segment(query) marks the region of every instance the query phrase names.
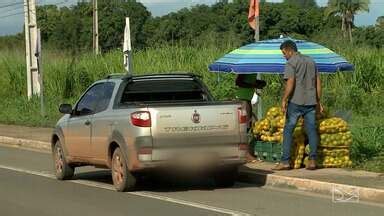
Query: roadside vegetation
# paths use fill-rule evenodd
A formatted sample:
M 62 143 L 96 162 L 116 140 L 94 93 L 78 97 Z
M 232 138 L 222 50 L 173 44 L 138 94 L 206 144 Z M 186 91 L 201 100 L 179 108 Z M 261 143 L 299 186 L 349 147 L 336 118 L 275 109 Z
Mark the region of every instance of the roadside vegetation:
M 91 54 L 83 54 L 74 58 L 69 54 L 55 51 L 45 51 L 43 68 L 45 87 L 45 101 L 47 116 L 42 118 L 40 114 L 40 98 L 34 98 L 28 102 L 26 96 L 25 67 L 23 51 L 1 51 L 0 58 L 0 71 L 4 71 L 4 76 L 0 76 L 0 96 L 4 99 L 0 106 L 0 122 L 10 124 L 18 124 L 36 126 L 52 126 L 61 115 L 58 111 L 58 104 L 63 103 L 74 103 L 79 96 L 93 81 L 103 78 L 109 74 L 123 71 L 122 60 L 122 55 L 120 51 L 112 51 L 99 56 Z M 378 49 L 356 48 L 352 50 L 338 50 L 357 66 L 354 73 L 343 73 L 322 76 L 324 91 L 323 102 L 330 113 L 339 115 L 348 120 L 354 136 L 354 143 L 352 149 L 352 158 L 356 165 L 365 169 L 379 171 L 384 171 L 384 114 L 381 109 L 384 105 L 384 51 Z M 151 48 L 135 52 L 133 60 L 135 74 L 157 73 L 175 71 L 193 72 L 202 76 L 216 98 L 230 100 L 234 98 L 234 74 L 216 74 L 208 72 L 207 65 L 234 47 L 220 48 L 211 47 L 198 48 L 179 46 L 163 46 L 165 47 Z M 268 85 L 262 96 L 266 108 L 278 105 L 283 83 L 279 75 L 265 75 Z
M 340 116 L 347 120 L 353 133 L 352 158 L 355 167 L 373 171 L 384 172 L 384 90 L 384 19 L 378 19 L 377 25 L 365 28 L 357 28 L 353 30 L 354 38 L 351 44 L 349 36 L 344 38 L 338 17 L 332 16 L 325 22 L 324 8 L 320 8 L 313 4 L 308 4 L 303 10 L 288 1 L 289 7 L 287 11 L 283 4 L 262 3 L 261 11 L 270 11 L 261 21 L 264 25 L 261 30 L 262 38 L 277 37 L 282 32 L 293 37 L 316 41 L 332 49 L 343 56 L 355 65 L 356 69 L 353 73 L 349 72 L 332 75 L 322 75 L 323 85 L 323 104 L 331 114 Z M 81 15 L 82 10 L 85 14 L 89 5 L 79 2 L 78 9 L 60 9 L 46 6 L 39 10 L 51 10 L 50 15 L 39 17 L 47 33 L 43 37 L 43 64 L 46 116 L 40 116 L 40 98 L 28 100 L 26 96 L 26 73 L 23 40 L 21 35 L 4 37 L 0 37 L 0 96 L 3 100 L 0 104 L 0 123 L 52 127 L 61 115 L 58 111 L 59 103 L 74 103 L 85 89 L 94 81 L 103 78 L 108 74 L 124 72 L 121 45 L 122 34 L 118 30 L 108 29 L 120 37 L 109 40 L 109 36 L 101 40 L 103 54 L 96 56 L 92 54 L 89 43 L 91 39 L 89 32 L 76 28 L 78 32 L 60 34 L 60 25 L 56 22 L 67 22 L 65 29 L 72 29 L 70 19 L 65 21 L 66 17 Z M 212 6 L 198 6 L 192 9 L 184 9 L 166 16 L 154 18 L 145 12 L 146 8 L 136 5 L 137 11 L 148 19 L 142 19 L 134 28 L 134 43 L 135 51 L 133 57 L 134 74 L 163 73 L 174 71 L 192 72 L 201 75 L 217 99 L 233 100 L 235 90 L 233 74 L 217 74 L 208 72 L 208 65 L 226 53 L 252 40 L 252 33 L 249 29 L 246 22 L 247 1 L 234 0 L 234 3 L 220 2 Z M 268 84 L 262 95 L 264 108 L 279 105 L 283 83 L 279 75 L 263 75 Z M 298 14 L 309 17 L 305 21 L 295 20 Z M 213 24 L 208 16 L 221 14 Z M 189 20 L 190 24 L 181 23 L 185 17 L 199 20 Z M 59 16 L 53 19 L 53 11 L 60 11 Z M 89 23 L 84 20 L 84 29 Z M 198 19 L 203 13 L 206 18 Z M 108 23 L 101 26 L 112 26 Z M 122 12 L 120 16 L 128 15 Z

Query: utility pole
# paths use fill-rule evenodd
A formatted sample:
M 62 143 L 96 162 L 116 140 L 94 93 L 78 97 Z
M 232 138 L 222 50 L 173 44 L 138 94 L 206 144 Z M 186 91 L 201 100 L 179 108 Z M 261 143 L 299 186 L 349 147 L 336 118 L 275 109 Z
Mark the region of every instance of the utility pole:
M 126 17 L 126 24 L 124 32 L 124 42 L 123 46 L 124 62 L 124 66 L 126 70 L 128 75 L 132 75 L 133 71 L 132 70 L 132 48 L 131 44 L 130 25 L 130 21 L 129 17 Z
M 99 39 L 98 22 L 98 7 L 97 0 L 92 0 L 93 4 L 93 46 L 94 52 L 95 54 L 99 54 Z
M 36 0 L 24 0 L 25 26 L 26 53 L 27 80 L 27 95 L 29 100 L 33 94 L 38 94 L 39 96 L 40 92 L 39 71 L 37 59 L 35 55 L 36 49 L 35 43 L 37 38 L 37 33 L 36 10 Z
M 35 50 L 34 56 L 36 57 L 37 61 L 37 66 L 39 71 L 38 75 L 38 79 L 40 86 L 40 94 L 41 116 L 44 117 L 46 116 L 45 112 L 44 99 L 44 94 L 43 75 L 43 70 L 41 66 L 42 61 L 41 58 L 42 58 L 41 55 L 41 32 L 39 28 L 37 30 L 37 37 L 35 45 L 36 49 Z

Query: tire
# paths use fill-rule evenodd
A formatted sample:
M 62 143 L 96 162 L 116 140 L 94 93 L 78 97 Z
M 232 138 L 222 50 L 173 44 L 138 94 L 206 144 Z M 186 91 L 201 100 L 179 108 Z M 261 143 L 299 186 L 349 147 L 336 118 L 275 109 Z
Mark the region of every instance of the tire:
M 236 167 L 230 167 L 232 168 L 222 169 L 215 173 L 214 178 L 215 183 L 217 187 L 230 187 L 234 186 L 235 183 L 238 175 L 238 168 Z
M 112 171 L 111 169 L 113 183 L 115 188 L 118 192 L 130 191 L 134 190 L 136 183 L 136 179 L 129 171 L 127 167 L 127 161 L 125 157 L 122 153 L 120 148 L 116 148 L 114 151 L 111 164 L 112 164 Z
M 64 152 L 60 141 L 58 140 L 54 146 L 52 153 L 53 153 L 54 166 L 56 178 L 59 180 L 67 180 L 72 178 L 74 174 L 74 167 L 70 166 L 66 161 Z

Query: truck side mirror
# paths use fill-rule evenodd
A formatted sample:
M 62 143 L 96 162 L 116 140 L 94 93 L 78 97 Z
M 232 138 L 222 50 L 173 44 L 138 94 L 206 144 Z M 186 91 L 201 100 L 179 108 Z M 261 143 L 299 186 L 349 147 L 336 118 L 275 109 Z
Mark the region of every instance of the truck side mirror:
M 69 104 L 61 104 L 59 108 L 60 113 L 67 114 L 71 114 L 72 112 L 72 106 Z

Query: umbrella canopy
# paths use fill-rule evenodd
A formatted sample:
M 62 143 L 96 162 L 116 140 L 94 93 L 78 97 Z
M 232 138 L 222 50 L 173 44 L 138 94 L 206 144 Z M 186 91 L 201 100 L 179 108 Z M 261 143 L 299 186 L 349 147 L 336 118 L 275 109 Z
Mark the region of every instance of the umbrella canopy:
M 311 42 L 289 38 L 279 38 L 281 39 L 264 40 L 241 47 L 227 54 L 209 66 L 209 70 L 212 72 L 224 72 L 228 73 L 231 72 L 240 74 L 259 73 L 269 73 L 276 74 L 283 73 L 286 60 L 282 54 L 280 48 L 281 43 L 288 39 L 293 41 L 297 44 L 298 50 L 301 53 L 312 57 L 316 63 L 319 72 L 326 73 L 334 73 L 338 71 L 351 71 L 354 69 L 353 65 L 347 62 L 347 60 L 331 50 L 321 45 Z

